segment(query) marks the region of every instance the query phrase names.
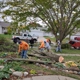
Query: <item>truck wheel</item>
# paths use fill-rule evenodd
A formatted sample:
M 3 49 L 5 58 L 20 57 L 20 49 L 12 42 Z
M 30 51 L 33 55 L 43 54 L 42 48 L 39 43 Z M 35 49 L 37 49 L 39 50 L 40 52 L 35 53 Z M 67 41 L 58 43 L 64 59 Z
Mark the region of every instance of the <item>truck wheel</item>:
M 77 49 L 80 49 L 78 46 Z
M 14 43 L 18 43 L 16 42 L 21 39 L 18 38 L 14 38 L 13 41 Z
M 37 42 L 37 39 L 34 39 L 34 42 Z
M 74 49 L 77 49 L 75 46 Z
M 74 49 L 79 49 L 79 47 L 74 47 Z

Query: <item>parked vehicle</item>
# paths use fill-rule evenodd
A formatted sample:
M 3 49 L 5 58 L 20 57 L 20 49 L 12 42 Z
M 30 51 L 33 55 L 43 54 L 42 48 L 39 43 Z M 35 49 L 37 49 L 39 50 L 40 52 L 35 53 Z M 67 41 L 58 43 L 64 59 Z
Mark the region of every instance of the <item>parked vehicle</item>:
M 76 49 L 80 49 L 80 35 L 74 35 L 76 36 L 71 36 L 70 39 L 69 44 L 70 42 L 70 45 Z
M 23 40 L 27 42 L 29 42 L 31 39 L 32 37 L 36 43 L 37 39 L 39 38 L 37 36 L 33 36 L 28 33 L 23 33 L 19 35 L 13 35 L 12 38 L 13 42 L 16 43 L 18 39 L 19 40 Z

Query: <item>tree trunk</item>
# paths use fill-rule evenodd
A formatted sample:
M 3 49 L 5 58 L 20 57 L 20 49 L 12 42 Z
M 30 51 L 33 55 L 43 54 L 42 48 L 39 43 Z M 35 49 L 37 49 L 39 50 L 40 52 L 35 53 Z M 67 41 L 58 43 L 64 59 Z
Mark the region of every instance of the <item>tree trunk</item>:
M 33 52 L 46 56 L 53 61 L 59 62 L 63 62 L 64 60 L 65 59 L 61 56 L 54 54 L 51 52 L 41 52 L 36 50 Z
M 25 61 L 33 63 L 39 63 L 46 64 L 44 63 L 51 64 L 53 63 L 51 61 L 47 61 L 35 60 L 29 59 L 17 58 L 0 58 L 0 60 L 4 60 L 8 62 L 9 61 Z
M 46 56 L 42 56 L 38 54 L 28 54 L 28 56 L 32 56 L 40 58 L 49 58 Z

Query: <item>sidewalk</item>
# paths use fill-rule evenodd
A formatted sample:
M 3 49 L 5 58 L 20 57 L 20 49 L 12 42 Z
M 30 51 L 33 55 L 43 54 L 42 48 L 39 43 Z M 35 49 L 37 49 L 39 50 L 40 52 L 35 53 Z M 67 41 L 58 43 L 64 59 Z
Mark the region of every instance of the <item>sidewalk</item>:
M 61 53 L 63 54 L 58 54 L 56 55 L 67 56 L 80 56 L 80 54 L 67 54 L 63 53 L 65 54 Z
M 59 75 L 49 75 L 45 76 L 36 76 L 29 78 L 25 78 L 22 80 L 76 80 L 78 79 L 74 79 L 72 78 Z

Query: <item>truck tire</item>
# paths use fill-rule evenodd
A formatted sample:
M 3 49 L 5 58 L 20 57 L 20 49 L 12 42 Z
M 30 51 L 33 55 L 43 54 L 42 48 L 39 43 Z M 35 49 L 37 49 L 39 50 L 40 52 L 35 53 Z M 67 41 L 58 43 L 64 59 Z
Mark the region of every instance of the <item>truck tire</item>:
M 34 39 L 34 42 L 37 42 L 37 39 Z
M 74 47 L 74 49 L 80 49 L 80 47 Z
M 80 48 L 80 47 L 77 47 L 75 48 L 79 50 Z
M 14 38 L 13 41 L 14 43 L 18 43 L 16 42 L 21 39 L 18 38 Z

